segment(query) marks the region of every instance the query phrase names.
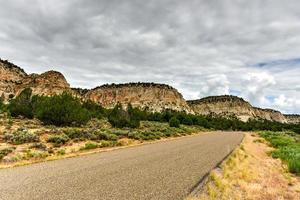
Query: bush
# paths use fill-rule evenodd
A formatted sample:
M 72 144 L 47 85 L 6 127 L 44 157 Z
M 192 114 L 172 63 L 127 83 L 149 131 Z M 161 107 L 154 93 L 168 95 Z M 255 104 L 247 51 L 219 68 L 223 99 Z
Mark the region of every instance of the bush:
M 118 136 L 114 134 L 100 131 L 96 131 L 95 133 L 94 131 L 95 137 L 95 139 L 98 140 L 107 140 L 114 141 L 118 140 Z
M 100 146 L 100 148 L 108 147 L 112 147 L 117 145 L 117 143 L 113 141 L 101 141 Z
M 92 133 L 86 130 L 84 130 L 76 128 L 67 128 L 69 129 L 64 129 L 64 133 L 71 139 L 75 139 L 84 140 L 86 139 L 93 140 L 97 139 L 95 134 Z
M 79 99 L 74 97 L 66 92 L 61 95 L 57 95 L 50 97 L 36 97 L 35 102 L 35 116 L 39 119 L 45 124 L 61 126 L 79 126 L 86 123 L 90 118 L 89 111 L 82 107 Z
M 30 88 L 26 88 L 14 99 L 11 100 L 8 106 L 8 108 L 12 116 L 15 117 L 20 116 L 20 115 L 31 119 L 32 117 L 33 119 L 33 107 L 31 101 L 32 90 Z
M 5 134 L 4 136 L 4 140 L 9 143 L 14 144 L 19 144 L 35 142 L 39 142 L 39 137 L 35 134 L 30 132 L 26 129 L 19 129 L 13 133 Z
M 176 117 L 172 117 L 169 121 L 169 126 L 171 127 L 175 127 L 179 128 L 180 126 L 180 122 Z
M 87 150 L 94 149 L 98 148 L 98 144 L 94 143 L 86 143 L 84 147 L 80 148 L 80 150 Z
M 47 149 L 47 146 L 45 144 L 41 143 L 35 143 L 31 145 L 30 148 L 34 149 L 38 149 L 44 151 L 48 150 Z
M 300 175 L 300 159 L 296 159 L 292 160 L 289 160 L 288 163 L 288 168 L 291 173 L 294 173 Z
M 4 159 L 2 158 L 8 155 L 9 153 L 13 152 L 13 148 L 3 148 L 5 149 L 0 149 L 0 160 Z
M 57 145 L 61 145 L 66 143 L 71 139 L 65 134 L 57 134 L 59 135 L 54 135 L 50 136 L 47 140 L 47 142 L 56 144 Z

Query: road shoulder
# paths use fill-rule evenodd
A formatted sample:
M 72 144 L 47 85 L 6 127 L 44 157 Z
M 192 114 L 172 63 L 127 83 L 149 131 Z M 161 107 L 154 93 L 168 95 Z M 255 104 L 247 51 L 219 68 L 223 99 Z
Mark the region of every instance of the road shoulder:
M 264 200 L 273 199 L 300 199 L 300 179 L 288 172 L 286 165 L 282 163 L 279 159 L 272 158 L 268 153 L 273 149 L 268 146 L 266 141 L 254 134 L 247 133 L 241 145 L 221 164 L 219 168 L 214 169 L 209 175 L 204 185 L 200 191 L 187 198 L 189 200 L 212 199 L 266 199 Z

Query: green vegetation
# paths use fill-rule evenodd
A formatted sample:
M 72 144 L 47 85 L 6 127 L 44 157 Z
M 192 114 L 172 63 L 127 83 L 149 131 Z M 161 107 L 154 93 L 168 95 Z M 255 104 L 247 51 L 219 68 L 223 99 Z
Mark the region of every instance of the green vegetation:
M 9 106 L 8 104 L 8 108 L 10 112 L 13 117 L 17 117 L 21 115 L 30 119 L 33 118 L 33 108 L 31 100 L 32 91 L 30 88 L 26 88 L 14 99 L 11 100 Z
M 67 93 L 63 93 L 62 95 L 57 95 L 50 97 L 40 97 L 34 96 L 32 101 L 35 105 L 34 110 L 34 116 L 42 121 L 43 123 L 52 125 L 63 126 L 68 126 L 72 125 L 75 126 L 79 126 L 86 123 L 91 117 L 87 109 L 82 106 L 80 100 Z
M 171 127 L 175 127 L 179 128 L 180 126 L 180 122 L 175 116 L 173 117 L 169 120 L 169 126 Z
M 300 133 L 300 125 L 286 124 L 264 120 L 250 120 L 247 122 L 243 122 L 233 116 L 229 117 L 222 117 L 214 115 L 209 115 L 205 116 L 188 114 L 184 112 L 177 112 L 170 110 L 166 110 L 162 112 L 150 112 L 146 109 L 142 110 L 138 108 L 133 108 L 131 104 L 128 104 L 127 109 L 123 109 L 121 104 L 117 104 L 113 109 L 106 109 L 99 105 L 91 101 L 81 102 L 81 100 L 67 93 L 56 95 L 50 97 L 40 96 L 31 96 L 32 92 L 30 88 L 26 88 L 21 94 L 11 101 L 8 107 L 8 113 L 15 117 L 21 115 L 28 118 L 36 117 L 45 124 L 49 125 L 64 126 L 75 126 L 79 127 L 84 125 L 93 118 L 101 119 L 102 118 L 107 119 L 112 126 L 116 128 L 128 128 L 132 129 L 140 127 L 140 121 L 150 121 L 165 122 L 170 124 L 170 126 L 179 127 L 178 124 L 200 126 L 209 129 L 219 130 L 252 131 L 264 130 L 279 131 L 291 130 L 297 133 Z M 86 139 L 90 139 L 94 137 L 93 134 L 85 132 L 75 132 L 70 134 L 66 133 L 70 138 Z M 0 107 L 3 106 L 0 102 Z
M 35 142 L 39 142 L 39 137 L 35 134 L 30 132 L 26 129 L 20 129 L 12 133 L 8 133 L 4 134 L 4 138 L 3 136 L 4 141 L 5 141 L 12 144 L 19 144 Z
M 47 142 L 51 143 L 55 143 L 54 144 L 59 146 L 60 145 L 66 144 L 70 139 L 66 134 L 56 134 L 58 135 L 53 135 L 48 138 L 47 141 Z
M 96 143 L 92 143 L 88 142 L 90 143 L 86 143 L 84 147 L 80 148 L 80 150 L 86 150 L 95 149 L 99 147 L 100 146 Z
M 289 171 L 296 174 L 300 175 L 300 136 L 292 132 L 278 132 L 262 131 L 264 132 L 259 132 L 259 135 L 269 141 L 272 146 L 276 148 L 277 149 L 272 152 L 272 157 L 277 158 L 279 158 L 286 162 L 287 162 Z
M 9 153 L 13 152 L 13 148 L 2 148 L 4 149 L 0 149 L 0 160 L 4 159 L 2 158 L 8 155 Z
M 111 124 L 113 127 L 122 128 L 124 127 L 135 128 L 139 127 L 140 125 L 141 116 L 139 116 L 139 109 L 134 108 L 130 105 L 132 104 L 128 104 L 127 110 L 125 110 L 123 109 L 121 104 L 117 104 L 114 108 L 109 114 L 108 116 L 108 120 Z

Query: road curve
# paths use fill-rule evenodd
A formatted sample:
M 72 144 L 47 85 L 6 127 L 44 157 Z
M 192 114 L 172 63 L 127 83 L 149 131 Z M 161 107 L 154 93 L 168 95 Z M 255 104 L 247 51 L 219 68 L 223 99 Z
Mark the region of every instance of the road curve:
M 0 200 L 32 200 L 49 199 L 53 200 L 61 199 L 65 200 L 82 199 L 137 200 L 155 199 L 164 200 L 176 200 L 182 199 L 189 194 L 191 190 L 195 187 L 201 178 L 213 168 L 233 150 L 241 141 L 243 137 L 243 133 L 231 132 L 216 132 L 207 134 L 181 138 L 144 145 L 84 156 L 47 162 L 7 169 L 0 170 Z

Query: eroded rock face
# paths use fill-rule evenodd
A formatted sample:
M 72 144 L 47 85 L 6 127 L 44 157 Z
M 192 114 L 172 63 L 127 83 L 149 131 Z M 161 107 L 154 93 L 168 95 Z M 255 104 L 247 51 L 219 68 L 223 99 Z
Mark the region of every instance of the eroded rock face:
M 1 97 L 6 101 L 14 96 L 16 92 L 15 89 L 17 85 L 21 84 L 21 82 L 27 75 L 24 71 L 24 70 L 13 64 L 7 61 L 3 60 L 0 59 L 0 97 Z
M 71 92 L 70 86 L 67 82 L 65 78 L 60 72 L 53 71 L 49 71 L 39 75 L 37 74 L 33 74 L 29 75 L 22 80 L 21 84 L 17 85 L 16 90 L 16 95 L 17 95 L 23 90 L 26 88 L 31 88 L 32 90 L 33 95 L 41 95 L 50 96 L 63 93 L 65 91 L 67 91 Z
M 192 112 L 182 96 L 177 90 L 167 85 L 162 84 L 146 83 L 130 83 L 128 84 L 120 84 L 104 85 L 91 90 L 85 94 L 85 98 L 93 101 L 98 103 L 107 108 L 111 108 L 115 106 L 119 101 L 125 108 L 129 102 L 134 107 L 147 108 L 151 111 L 155 111 L 159 112 L 166 109 L 170 109 L 178 111 Z
M 71 91 L 70 86 L 67 82 L 64 76 L 59 72 L 54 71 L 50 71 L 40 74 L 31 74 L 29 75 L 25 73 L 23 69 L 7 61 L 1 60 L 0 61 L 0 96 L 6 101 L 15 96 L 19 94 L 26 88 L 31 88 L 34 95 L 44 95 L 48 96 L 56 94 L 60 94 L 65 91 Z
M 300 124 L 300 115 L 291 114 L 287 114 L 285 115 L 284 115 L 288 123 L 296 124 Z
M 197 114 L 207 115 L 210 114 L 215 114 L 223 116 L 228 116 L 233 115 L 243 121 L 247 121 L 250 119 L 264 119 L 281 122 L 286 122 L 286 120 L 282 113 L 278 111 L 267 109 L 255 108 L 248 102 L 241 98 L 235 96 L 227 95 L 217 96 L 208 97 L 201 99 L 197 100 L 187 101 L 192 110 Z

